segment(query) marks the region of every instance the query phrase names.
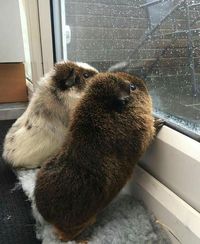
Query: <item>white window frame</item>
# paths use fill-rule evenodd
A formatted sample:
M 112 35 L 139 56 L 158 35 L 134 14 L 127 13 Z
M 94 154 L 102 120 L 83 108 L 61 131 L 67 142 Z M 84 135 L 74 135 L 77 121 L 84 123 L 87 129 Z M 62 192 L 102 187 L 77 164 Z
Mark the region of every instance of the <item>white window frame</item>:
M 32 70 L 31 84 L 28 80 L 27 83 L 28 87 L 32 90 L 37 81 L 47 72 L 52 68 L 54 63 L 53 56 L 53 52 L 52 29 L 51 22 L 50 1 L 48 0 L 19 0 L 21 5 L 22 4 L 25 11 L 27 25 L 30 57 L 31 61 L 31 72 Z
M 42 54 L 43 72 L 44 74 L 48 72 L 53 66 L 54 63 L 53 58 L 53 48 L 52 33 L 51 18 L 50 5 L 50 1 L 48 0 L 38 0 L 38 9 L 39 15 L 38 13 L 40 24 L 40 30 L 41 42 Z
M 126 190 L 132 194 L 143 200 L 148 209 L 153 212 L 158 220 L 168 231 L 173 243 L 193 243 L 191 244 L 200 243 L 200 213 L 196 209 L 197 199 L 200 203 L 200 191 L 197 189 L 193 190 L 194 187 L 200 187 L 200 177 L 197 177 L 197 172 L 200 172 L 200 143 L 166 126 L 164 126 L 159 133 L 155 141 L 143 158 L 141 164 L 135 168 L 133 179 L 127 186 Z M 49 0 L 21 0 L 25 2 L 26 8 L 30 42 L 30 46 L 33 78 L 33 84 L 46 72 L 53 66 L 53 49 L 51 31 L 50 5 Z M 187 181 L 187 177 L 182 177 L 183 172 L 188 172 L 188 174 L 196 176 L 193 180 Z
M 154 213 L 159 223 L 168 231 L 173 243 L 193 244 L 200 243 L 200 214 L 199 210 L 200 194 L 200 177 L 198 177 L 200 170 L 200 143 L 187 136 L 180 133 L 164 125 L 153 143 L 143 157 L 140 163 L 135 169 L 132 180 L 127 186 L 127 191 L 142 200 L 150 211 Z

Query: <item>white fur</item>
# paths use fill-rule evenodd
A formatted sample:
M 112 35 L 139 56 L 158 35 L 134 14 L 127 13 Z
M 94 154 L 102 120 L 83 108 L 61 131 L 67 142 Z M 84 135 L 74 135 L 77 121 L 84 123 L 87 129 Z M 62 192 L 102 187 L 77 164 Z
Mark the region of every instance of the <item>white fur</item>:
M 38 84 L 38 86 L 31 100 L 27 109 L 24 113 L 12 126 L 8 132 L 5 139 L 4 144 L 3 156 L 6 161 L 15 167 L 35 168 L 39 166 L 51 156 L 58 152 L 65 140 L 67 133 L 70 114 L 73 109 L 76 105 L 83 93 L 84 92 L 78 92 L 72 87 L 70 90 L 63 93 L 59 93 L 59 97 L 62 102 L 57 101 L 50 91 L 50 87 L 52 87 L 52 83 L 51 76 L 53 71 L 51 71 L 43 77 Z M 42 110 L 44 107 L 53 114 L 47 119 L 42 113 L 41 116 L 36 116 L 35 112 L 38 108 Z M 95 70 L 91 65 L 84 64 L 85 67 Z M 32 128 L 28 130 L 27 127 L 27 122 L 28 120 Z
M 73 62 L 76 64 L 80 67 L 85 69 L 94 71 L 98 73 L 99 71 L 97 69 L 90 65 L 86 63 L 82 62 Z M 64 60 L 57 62 L 61 64 L 67 62 Z
M 90 65 L 86 63 L 82 62 L 76 62 L 76 64 L 80 67 L 81 67 L 85 69 L 90 69 L 96 72 L 97 72 L 99 71 Z
M 32 114 L 32 108 L 34 111 L 34 106 L 35 98 L 33 98 L 29 106 L 25 112 L 13 125 L 6 136 L 5 140 L 4 145 L 3 157 L 10 163 L 15 167 L 20 167 L 33 168 L 39 166 L 43 162 L 48 159 L 48 157 L 56 153 L 63 143 L 67 132 L 67 125 L 64 125 L 57 117 L 51 120 L 47 120 L 43 117 L 39 116 L 37 117 Z M 27 128 L 25 125 L 27 120 L 29 120 L 32 127 L 29 131 Z M 62 113 L 67 113 L 67 109 L 65 112 L 64 108 Z M 12 138 L 14 138 L 12 142 Z

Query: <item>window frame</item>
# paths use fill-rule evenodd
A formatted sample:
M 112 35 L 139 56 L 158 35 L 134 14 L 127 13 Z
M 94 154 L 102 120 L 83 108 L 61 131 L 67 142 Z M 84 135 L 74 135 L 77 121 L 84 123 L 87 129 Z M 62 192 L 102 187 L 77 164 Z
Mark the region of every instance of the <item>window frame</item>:
M 199 243 L 200 239 L 200 213 L 193 208 L 182 199 L 158 180 L 140 166 L 136 166 L 131 182 L 127 185 L 123 191 L 127 193 L 132 195 L 139 200 L 142 201 L 149 211 L 155 215 L 155 220 L 162 228 L 166 230 L 173 244 L 178 244 L 182 243 L 184 244 L 191 243 L 195 244 Z
M 53 67 L 54 62 L 53 43 L 52 32 L 51 15 L 50 0 L 20 0 L 20 4 L 22 4 L 25 12 L 27 29 L 28 31 L 28 36 L 29 48 L 31 63 L 31 68 L 32 76 L 27 82 L 28 89 L 32 93 L 36 84 L 41 77 Z M 25 62 L 26 64 L 26 59 Z
M 200 178 L 197 175 L 195 179 L 191 177 L 198 174 L 200 171 L 200 149 L 200 143 L 193 139 L 167 126 L 163 126 L 156 138 L 143 157 L 139 165 L 136 169 L 133 176 L 132 181 L 129 185 L 129 191 L 145 203 L 146 207 L 150 210 L 168 231 L 173 230 L 171 234 L 175 236 L 181 243 L 199 243 L 200 239 L 200 232 L 199 228 L 200 220 L 200 208 L 196 205 L 196 201 L 200 202 L 200 191 L 198 192 L 198 187 Z M 183 172 L 188 172 L 189 177 L 186 175 L 182 175 Z M 193 190 L 197 190 L 196 194 Z M 190 189 L 197 187 L 190 191 Z

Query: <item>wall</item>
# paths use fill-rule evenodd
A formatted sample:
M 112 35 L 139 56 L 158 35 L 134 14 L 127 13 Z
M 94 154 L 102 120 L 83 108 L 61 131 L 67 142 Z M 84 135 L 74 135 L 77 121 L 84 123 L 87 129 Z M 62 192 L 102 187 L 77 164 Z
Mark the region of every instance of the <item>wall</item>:
M 24 53 L 23 46 L 22 33 L 20 19 L 20 15 L 19 4 L 18 0 L 0 0 L 0 32 L 1 30 L 0 39 L 0 62 L 23 62 L 24 60 Z

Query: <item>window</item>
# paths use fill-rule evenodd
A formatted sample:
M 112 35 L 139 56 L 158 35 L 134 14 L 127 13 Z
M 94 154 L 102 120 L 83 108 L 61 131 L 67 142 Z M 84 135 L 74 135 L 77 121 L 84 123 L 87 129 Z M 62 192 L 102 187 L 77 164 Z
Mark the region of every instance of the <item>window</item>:
M 200 1 L 178 0 L 100 0 L 52 0 L 48 1 L 39 0 L 35 1 L 24 1 L 30 34 L 31 63 L 34 76 L 33 81 L 37 81 L 42 74 L 48 72 L 53 65 L 52 32 L 54 41 L 54 61 L 68 59 L 91 63 L 101 71 L 118 69 L 138 75 L 145 78 L 154 102 L 154 112 L 165 119 L 170 126 L 181 130 L 185 128 L 183 132 L 188 135 L 192 135 L 196 140 L 182 134 L 171 128 L 164 126 L 135 169 L 135 176 L 130 186 L 133 191 L 134 196 L 139 195 L 149 209 L 172 233 L 173 240 L 183 243 L 199 243 L 200 237 L 199 227 L 200 221 L 200 182 L 199 174 L 200 170 L 200 135 L 199 110 L 200 106 L 199 83 L 199 48 Z
M 56 54 L 57 60 L 64 58 L 90 63 L 101 71 L 107 70 L 114 65 L 120 69 L 139 76 L 145 79 L 153 99 L 154 109 L 155 114 L 170 122 L 174 123 L 195 133 L 200 136 L 200 23 L 200 0 L 149 0 L 145 1 L 123 0 L 61 0 L 59 6 L 57 1 L 53 1 L 54 16 L 54 29 L 57 33 L 59 28 L 55 28 L 61 21 L 60 32 L 55 35 L 57 51 Z

